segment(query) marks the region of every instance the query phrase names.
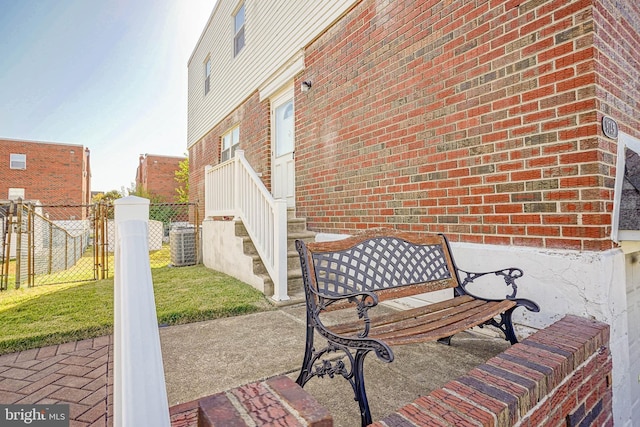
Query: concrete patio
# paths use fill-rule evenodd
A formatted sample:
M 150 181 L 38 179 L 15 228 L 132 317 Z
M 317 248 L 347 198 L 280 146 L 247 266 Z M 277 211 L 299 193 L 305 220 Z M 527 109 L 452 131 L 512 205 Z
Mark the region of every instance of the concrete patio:
M 305 308 L 299 304 L 267 312 L 163 328 L 160 332 L 169 404 L 173 406 L 252 382 L 283 374 L 296 379 L 304 348 Z M 71 426 L 112 426 L 112 341 L 109 336 L 10 354 L 0 356 L 0 403 L 70 403 Z M 450 347 L 435 343 L 411 345 L 397 348 L 395 361 L 390 364 L 381 363 L 372 355 L 366 361 L 367 389 L 374 421 L 466 372 L 507 348 L 509 343 L 501 339 L 464 333 L 455 336 Z M 336 427 L 359 425 L 358 407 L 349 384 L 343 379 L 320 379 L 314 378 L 304 388 L 332 413 Z

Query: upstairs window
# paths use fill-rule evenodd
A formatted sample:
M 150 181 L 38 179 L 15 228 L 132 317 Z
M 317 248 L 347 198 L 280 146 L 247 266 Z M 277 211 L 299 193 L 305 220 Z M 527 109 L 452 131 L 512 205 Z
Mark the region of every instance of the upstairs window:
M 205 95 L 209 92 L 210 88 L 210 84 L 211 66 L 211 59 L 209 58 L 208 57 L 205 63 Z
M 221 161 L 223 162 L 228 160 L 232 158 L 238 145 L 239 141 L 239 127 L 237 126 L 222 136 L 222 144 Z
M 14 153 L 10 154 L 10 168 L 13 169 L 20 169 L 22 170 L 26 169 L 26 154 L 12 154 Z
M 244 46 L 245 44 L 245 7 L 244 2 L 237 11 L 234 16 L 234 57 L 238 55 Z

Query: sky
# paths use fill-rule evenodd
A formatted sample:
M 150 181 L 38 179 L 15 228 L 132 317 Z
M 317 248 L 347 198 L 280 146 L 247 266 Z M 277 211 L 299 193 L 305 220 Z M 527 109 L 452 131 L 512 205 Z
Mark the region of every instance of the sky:
M 91 153 L 92 191 L 126 190 L 134 185 L 139 156 L 146 153 L 173 156 L 185 156 L 187 127 L 187 63 L 215 5 L 216 0 L 0 0 L 0 138 L 78 144 L 89 148 Z

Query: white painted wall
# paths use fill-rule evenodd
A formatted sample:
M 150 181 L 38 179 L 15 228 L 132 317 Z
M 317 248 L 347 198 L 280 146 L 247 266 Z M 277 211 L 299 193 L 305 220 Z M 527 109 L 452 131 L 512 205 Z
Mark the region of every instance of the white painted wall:
M 263 292 L 265 291 L 264 286 L 264 281 L 253 273 L 253 259 L 249 256 L 245 255 L 243 248 L 243 239 L 235 235 L 235 221 L 218 221 L 207 219 L 202 223 L 202 242 L 203 264 L 207 267 L 217 271 L 223 272 L 244 282 Z
M 302 49 L 350 8 L 357 0 L 308 1 L 304 0 L 273 0 L 269 1 L 245 0 L 245 46 L 236 58 L 233 54 L 233 14 L 242 2 L 238 0 L 218 0 L 207 25 L 188 63 L 188 118 L 187 145 L 191 146 L 256 90 L 277 80 L 282 68 L 286 68 L 302 54 Z M 209 94 L 204 94 L 205 62 L 209 56 L 213 59 Z
M 628 310 L 627 316 L 628 324 L 629 360 L 629 374 L 628 378 L 630 391 L 629 398 L 629 402 L 631 414 L 631 419 L 640 423 L 640 262 L 639 241 L 634 244 L 623 244 L 623 248 L 627 253 L 625 257 L 626 283 L 626 291 Z

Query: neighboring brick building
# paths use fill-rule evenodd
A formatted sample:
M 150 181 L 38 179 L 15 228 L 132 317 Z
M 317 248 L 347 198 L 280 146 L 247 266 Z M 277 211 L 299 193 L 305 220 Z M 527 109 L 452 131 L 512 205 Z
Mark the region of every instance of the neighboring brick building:
M 0 200 L 4 200 L 22 198 L 23 200 L 38 201 L 44 206 L 63 205 L 88 205 L 90 201 L 90 181 L 91 177 L 89 149 L 81 145 L 4 139 L 0 139 Z M 66 209 L 65 214 L 69 217 L 52 219 L 85 219 L 87 215 L 87 209 Z
M 640 7 L 635 0 L 526 0 L 453 2 L 349 0 L 300 4 L 281 0 L 265 8 L 258 0 L 219 0 L 189 62 L 188 146 L 191 163 L 190 187 L 192 200 L 204 200 L 205 166 L 221 163 L 228 143 L 237 144 L 269 190 L 275 193 L 279 107 L 289 101 L 294 108 L 295 160 L 295 213 L 323 238 L 353 233 L 371 227 L 385 226 L 414 231 L 446 233 L 465 262 L 464 269 L 489 270 L 515 264 L 525 269 L 521 296 L 536 299 L 543 309 L 538 316 L 523 315 L 516 322 L 531 328 L 546 326 L 566 314 L 590 316 L 611 324 L 615 420 L 622 425 L 640 417 L 640 382 L 627 380 L 640 376 L 640 332 L 635 325 L 640 318 L 639 244 L 621 244 L 612 236 L 619 138 L 640 141 Z M 621 138 L 605 136 L 601 124 L 605 116 L 617 121 Z M 243 18 L 239 30 L 230 25 L 237 16 Z M 203 226 L 204 252 L 209 241 Z M 206 194 L 216 196 L 211 182 Z M 241 49 L 233 48 L 241 36 Z
M 157 196 L 164 202 L 171 203 L 176 201 L 177 194 L 176 190 L 180 185 L 175 179 L 175 173 L 179 168 L 179 163 L 187 158 L 183 157 L 167 156 L 148 154 L 144 154 L 139 156 L 139 163 L 136 174 L 136 189 L 140 189 L 152 196 Z

